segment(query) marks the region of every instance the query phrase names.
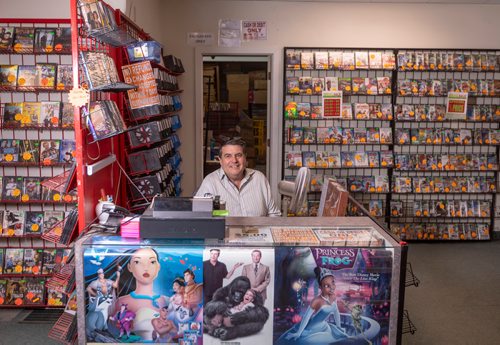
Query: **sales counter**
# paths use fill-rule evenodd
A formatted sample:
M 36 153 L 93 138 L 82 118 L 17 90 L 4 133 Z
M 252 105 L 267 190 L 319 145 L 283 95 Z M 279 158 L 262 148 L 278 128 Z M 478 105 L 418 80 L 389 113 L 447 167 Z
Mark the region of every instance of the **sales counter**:
M 404 279 L 407 247 L 368 217 L 227 217 L 226 222 L 226 237 L 222 240 L 127 239 L 116 236 L 94 236 L 79 240 L 75 246 L 78 307 L 78 326 L 79 344 L 114 343 L 244 344 L 399 344 L 401 340 L 402 307 L 404 298 Z

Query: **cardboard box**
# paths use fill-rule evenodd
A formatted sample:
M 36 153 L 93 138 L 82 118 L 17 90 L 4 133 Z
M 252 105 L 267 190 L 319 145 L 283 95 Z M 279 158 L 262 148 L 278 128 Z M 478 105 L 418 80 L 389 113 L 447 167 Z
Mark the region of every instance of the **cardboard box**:
M 238 104 L 238 109 L 242 110 L 244 109 L 248 109 L 248 89 L 240 90 L 236 89 L 233 89 L 229 90 L 229 102 L 237 102 Z
M 231 92 L 231 90 L 243 90 L 248 91 L 249 89 L 249 78 L 248 74 L 227 74 L 226 77 L 226 86 L 227 90 Z
M 266 104 L 267 102 L 267 90 L 257 90 L 253 91 L 253 99 L 252 103 L 261 104 Z
M 263 80 L 267 79 L 266 76 L 267 73 L 266 70 L 255 70 L 257 71 L 252 71 L 248 72 L 249 79 L 252 84 L 255 80 Z
M 268 82 L 267 80 L 254 80 L 254 90 L 267 90 L 267 86 Z

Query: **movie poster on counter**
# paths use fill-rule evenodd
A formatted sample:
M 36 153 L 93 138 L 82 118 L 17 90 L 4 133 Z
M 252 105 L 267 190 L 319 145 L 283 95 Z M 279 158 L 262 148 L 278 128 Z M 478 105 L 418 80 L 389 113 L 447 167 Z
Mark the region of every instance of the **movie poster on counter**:
M 125 83 L 137 86 L 137 89 L 127 91 L 129 97 L 130 107 L 133 109 L 137 109 L 160 104 L 160 101 L 157 89 L 157 84 L 150 61 L 144 61 L 142 62 L 122 66 L 122 70 Z
M 341 118 L 342 112 L 342 91 L 323 91 L 322 94 L 323 118 Z
M 106 343 L 177 343 L 187 345 L 202 345 L 203 296 L 202 247 L 191 246 L 187 247 L 147 246 L 129 245 L 131 246 L 94 247 L 85 249 L 84 254 L 85 306 L 86 304 L 85 329 L 87 342 Z
M 213 247 L 207 247 L 203 253 L 204 285 L 204 297 L 203 344 L 238 344 L 242 345 L 269 344 L 273 333 L 273 302 L 274 280 L 274 248 L 247 247 L 243 248 Z
M 448 92 L 446 107 L 446 116 L 445 114 L 446 119 L 461 120 L 465 120 L 466 118 L 467 107 L 468 97 L 468 92 Z
M 244 41 L 261 40 L 267 40 L 267 25 L 266 21 L 242 21 L 242 31 L 243 35 L 242 36 Z
M 242 33 L 241 24 L 241 20 L 221 19 L 219 22 L 218 43 L 220 47 L 241 47 L 241 39 Z
M 307 345 L 318 344 L 380 344 L 389 343 L 390 300 L 391 292 L 392 253 L 384 249 L 372 249 L 337 247 L 277 247 L 275 254 L 275 270 L 276 274 L 274 295 L 274 344 L 290 345 L 295 344 Z

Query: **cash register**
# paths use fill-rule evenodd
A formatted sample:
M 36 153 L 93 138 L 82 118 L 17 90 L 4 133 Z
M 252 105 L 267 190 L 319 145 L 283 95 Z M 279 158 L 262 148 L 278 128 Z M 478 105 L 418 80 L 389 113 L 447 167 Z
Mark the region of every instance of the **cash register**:
M 194 239 L 223 239 L 225 236 L 225 218 L 213 216 L 214 206 L 217 202 L 216 198 L 208 197 L 155 197 L 150 206 L 139 219 L 140 238 Z

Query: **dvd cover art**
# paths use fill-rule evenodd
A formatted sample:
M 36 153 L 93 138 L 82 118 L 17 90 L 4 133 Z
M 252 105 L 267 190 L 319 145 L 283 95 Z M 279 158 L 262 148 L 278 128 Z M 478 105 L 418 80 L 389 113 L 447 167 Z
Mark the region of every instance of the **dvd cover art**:
M 296 119 L 298 118 L 297 111 L 297 102 L 293 101 L 287 101 L 286 103 L 285 101 L 284 111 L 285 119 Z
M 5 210 L 4 213 L 2 235 L 9 237 L 18 237 L 23 236 L 24 232 L 24 220 L 25 212 L 17 210 Z
M 26 211 L 25 216 L 25 228 L 24 233 L 27 235 L 41 235 L 43 227 L 43 223 L 44 213 L 43 211 Z
M 5 248 L 5 255 L 4 274 L 21 274 L 22 272 L 23 265 L 24 249 L 20 248 Z
M 306 151 L 302 152 L 302 162 L 303 166 L 305 166 L 309 168 L 315 168 L 316 166 L 316 158 L 315 151 Z
M 203 344 L 226 344 L 231 341 L 240 344 L 254 344 L 268 342 L 273 332 L 273 318 L 274 262 L 274 250 L 270 248 L 220 248 L 214 247 L 203 250 L 203 273 L 204 271 L 203 288 L 205 303 L 204 308 L 203 333 Z
M 4 176 L 3 181 L 2 200 L 13 200 L 19 201 L 21 197 L 22 190 L 23 178 L 22 177 Z
M 315 69 L 320 70 L 325 70 L 329 69 L 329 67 L 328 52 L 324 51 L 316 51 L 314 53 Z
M 23 180 L 23 187 L 21 201 L 26 202 L 32 200 L 41 200 L 41 178 L 39 177 L 24 177 Z
M 26 279 L 26 290 L 24 298 L 24 303 L 27 305 L 40 305 L 44 304 L 45 282 L 43 279 Z
M 52 165 L 59 162 L 59 158 L 60 140 L 40 140 L 40 162 L 46 165 Z
M 61 102 L 45 101 L 41 102 L 40 123 L 41 127 L 49 128 L 58 127 L 59 125 Z
M 202 344 L 203 300 L 203 247 L 173 247 L 117 246 L 112 248 L 87 248 L 84 252 L 84 276 L 86 291 L 86 340 L 110 343 L 125 341 L 131 343 L 177 343 Z M 97 317 L 103 321 L 99 323 L 87 321 Z
M 59 162 L 64 163 L 71 164 L 75 162 L 76 141 L 72 140 L 61 140 L 60 147 L 60 153 Z
M 54 227 L 59 226 L 58 224 L 60 224 L 64 218 L 64 211 L 45 211 L 44 213 L 43 226 L 43 233 L 53 230 Z
M 308 102 L 298 102 L 297 104 L 296 102 L 297 108 L 297 112 L 298 118 L 310 118 L 311 116 L 311 104 Z
M 62 128 L 72 128 L 74 125 L 74 107 L 70 104 L 72 103 L 64 102 L 62 103 L 61 116 L 61 124 Z
M 6 294 L 6 302 L 5 304 L 9 305 L 22 306 L 24 303 L 24 296 L 26 292 L 26 279 L 14 278 L 16 279 L 10 279 L 7 281 Z
M 6 290 L 8 281 L 5 279 L 0 279 L 0 305 L 5 305 L 6 303 Z M 0 274 L 2 269 L 3 268 L 0 268 Z
M 8 163 L 12 163 L 19 162 L 19 159 L 20 141 L 15 139 L 2 139 L 4 140 L 0 140 L 0 162 Z
M 382 61 L 382 52 L 380 51 L 370 51 L 369 54 L 369 68 L 372 69 L 382 69 L 383 66 Z
M 71 50 L 71 27 L 56 27 L 54 47 L 55 52 L 61 53 L 62 52 L 70 52 Z
M 329 63 L 329 68 L 337 70 L 341 68 L 342 62 L 342 51 L 330 51 L 329 53 L 328 51 Z
M 22 115 L 23 104 L 22 102 L 18 102 L 16 103 L 5 103 L 4 105 L 3 122 L 3 127 L 20 127 L 22 122 L 21 123 Z
M 312 77 L 308 76 L 302 76 L 298 78 L 299 93 L 302 95 L 311 95 L 313 91 L 312 88 Z
M 0 65 L 0 86 L 15 87 L 17 83 L 18 65 Z
M 312 87 L 313 85 L 312 91 L 314 95 L 321 95 L 324 89 L 324 85 L 325 81 L 324 78 L 319 78 L 313 77 L 312 80 Z
M 389 338 L 389 328 L 392 254 L 384 249 L 370 249 L 335 247 L 276 247 L 275 261 L 276 265 L 274 331 L 274 344 L 353 344 L 378 343 L 383 338 Z
M 5 248 L 0 248 L 0 276 L 3 272 L 4 264 L 4 252 Z M 4 298 L 6 296 L 2 295 L 2 281 L 0 280 L 0 305 L 3 304 L 3 300 L 1 299 L 2 297 Z M 0 224 L 1 224 L 1 220 L 3 220 L 3 211 L 0 211 Z M 1 229 L 1 226 L 0 227 Z
M 297 70 L 300 69 L 300 52 L 294 51 L 287 51 L 286 57 L 286 61 L 287 69 Z
M 55 44 L 56 28 L 35 28 L 34 39 L 34 53 L 49 53 L 53 52 Z
M 355 56 L 354 52 L 350 51 L 346 51 L 342 52 L 342 62 L 341 69 L 346 70 L 354 70 L 355 68 Z
M 327 91 L 338 91 L 339 89 L 339 78 L 337 77 L 332 76 L 328 76 L 324 78 L 325 84 L 324 90 Z
M 22 87 L 34 87 L 38 86 L 36 78 L 37 71 L 35 65 L 20 65 L 19 67 L 18 65 L 17 82 L 17 86 Z
M 40 142 L 37 140 L 21 140 L 20 142 L 19 153 L 19 161 L 25 163 L 31 163 L 35 164 L 39 162 L 39 158 Z
M 95 140 L 103 138 L 108 136 L 112 134 L 117 131 L 117 129 L 111 118 L 110 112 L 104 102 L 92 102 L 87 119 L 87 124 Z
M 311 103 L 311 112 L 310 117 L 313 119 L 319 119 L 323 118 L 323 108 L 322 104 L 318 103 Z
M 41 102 L 24 102 L 23 104 L 21 122 L 21 126 L 33 127 L 37 127 L 41 124 L 40 120 L 41 112 Z
M 301 69 L 305 70 L 309 70 L 314 69 L 314 53 L 312 52 L 301 52 Z
M 39 249 L 25 248 L 24 253 L 23 274 L 39 274 L 41 273 L 43 257 L 43 249 Z
M 13 50 L 18 53 L 33 53 L 34 37 L 35 28 L 31 27 L 16 27 L 14 33 Z
M 366 90 L 366 94 L 369 95 L 376 95 L 379 93 L 378 90 L 378 82 L 377 78 L 363 78 L 365 79 L 364 82 Z
M 48 275 L 54 273 L 55 265 L 56 267 L 56 262 L 57 250 L 55 249 L 45 249 L 43 250 L 42 259 L 42 274 L 44 275 Z
M 67 296 L 61 291 L 52 288 L 48 288 L 47 291 L 47 305 L 50 306 L 64 306 L 66 302 Z
M 292 95 L 296 94 L 298 95 L 300 91 L 299 84 L 299 78 L 297 77 L 287 77 L 287 93 Z
M 50 88 L 54 88 L 56 84 L 56 77 L 57 65 L 50 63 L 36 63 L 36 73 L 35 86 L 39 87 Z
M 382 55 L 382 61 L 383 69 L 394 70 L 396 67 L 396 57 L 393 52 L 383 52 Z
M 73 87 L 73 72 L 72 65 L 65 65 L 61 64 L 57 66 L 57 76 L 56 89 L 58 90 L 62 90 Z
M 14 27 L 10 27 L 2 26 L 0 28 L 0 50 L 9 50 L 11 49 L 14 37 Z

